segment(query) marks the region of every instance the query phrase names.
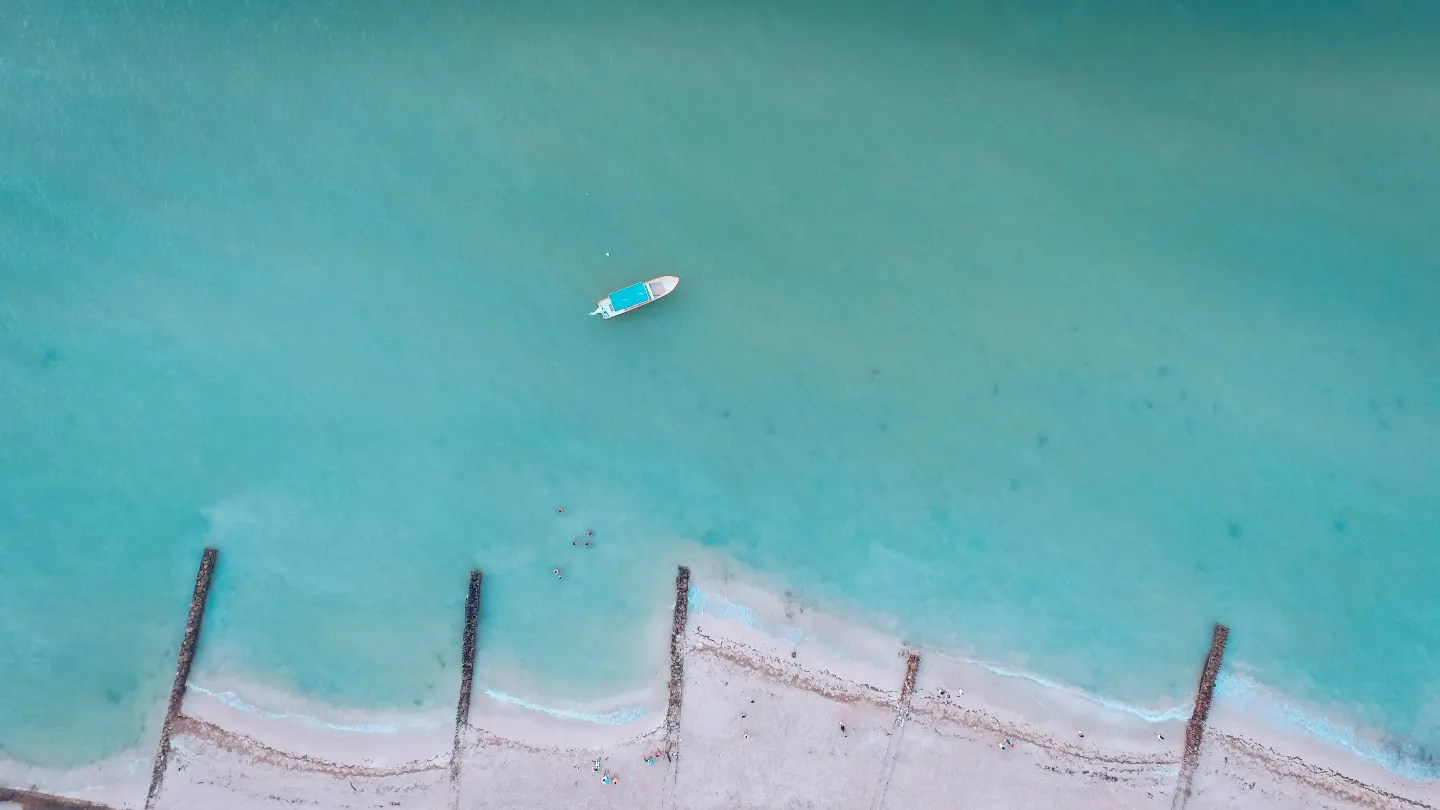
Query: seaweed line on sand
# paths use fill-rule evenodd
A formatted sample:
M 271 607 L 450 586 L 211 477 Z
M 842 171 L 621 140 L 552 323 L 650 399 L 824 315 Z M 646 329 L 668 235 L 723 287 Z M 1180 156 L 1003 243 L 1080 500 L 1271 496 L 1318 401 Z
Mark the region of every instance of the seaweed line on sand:
M 847 703 L 868 702 L 887 710 L 895 708 L 897 695 L 866 684 L 858 684 L 840 677 L 826 670 L 811 673 L 798 664 L 761 653 L 748 646 L 717 639 L 695 630 L 696 639 L 689 648 L 696 653 L 708 655 L 756 672 L 778 683 L 813 693 L 836 702 Z
M 448 758 L 439 753 L 432 760 L 418 760 L 391 767 L 348 765 L 333 762 L 313 756 L 280 750 L 241 733 L 227 730 L 211 723 L 182 715 L 176 722 L 175 731 L 210 744 L 218 749 L 231 751 L 253 761 L 285 768 L 294 768 L 341 777 L 389 777 L 444 770 L 449 766 Z
M 1390 808 L 1399 805 L 1417 810 L 1437 810 L 1435 806 L 1389 792 L 1327 768 L 1307 763 L 1297 757 L 1280 754 L 1268 747 L 1244 738 L 1221 732 L 1213 732 L 1210 738 L 1213 744 L 1221 746 L 1234 755 L 1252 760 L 1260 767 L 1278 777 L 1301 782 L 1320 793 L 1365 807 L 1378 808 Z
M 1058 740 L 1048 735 L 1038 733 L 1027 727 L 1006 722 L 983 710 L 966 708 L 956 705 L 953 701 L 930 697 L 912 707 L 912 714 L 918 719 L 929 722 L 933 727 L 945 722 L 953 723 L 971 730 L 995 736 L 1007 737 L 1030 744 L 1056 754 L 1095 763 L 1151 767 L 1177 765 L 1177 760 L 1171 757 L 1147 755 L 1101 754 L 1092 750 Z
M 485 729 L 471 726 L 474 740 L 463 748 L 462 753 L 489 748 L 498 748 L 538 754 L 563 754 L 579 756 L 590 756 L 595 749 L 540 745 L 515 740 Z M 660 736 L 663 729 L 663 725 L 657 725 L 651 729 L 620 741 L 605 744 L 604 748 L 619 748 L 648 742 Z

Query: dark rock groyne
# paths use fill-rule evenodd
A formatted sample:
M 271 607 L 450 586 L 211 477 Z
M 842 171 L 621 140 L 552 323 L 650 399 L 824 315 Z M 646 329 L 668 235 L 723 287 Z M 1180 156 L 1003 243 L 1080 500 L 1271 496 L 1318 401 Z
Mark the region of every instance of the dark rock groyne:
M 675 583 L 675 602 L 673 614 L 670 647 L 669 693 L 664 732 L 666 751 L 671 757 L 678 757 L 679 728 L 683 693 L 683 662 L 682 643 L 688 619 L 688 605 L 690 570 L 687 566 L 679 566 Z
M 895 705 L 895 715 L 891 735 L 881 762 L 879 778 L 871 802 L 871 810 L 879 810 L 883 807 L 900 749 L 904 730 L 909 718 L 914 690 L 917 682 L 920 656 L 912 652 L 907 655 L 907 667 L 898 699 Z
M 1207 720 L 1213 699 L 1215 685 L 1222 662 L 1229 631 L 1227 625 L 1215 624 L 1211 644 L 1200 677 L 1193 710 L 1187 728 L 1179 775 L 1172 803 L 1172 810 L 1180 810 L 1188 800 L 1192 790 L 1194 774 L 1197 768 Z
M 465 619 L 462 637 L 461 660 L 461 681 L 456 713 L 451 765 L 451 781 L 458 784 L 460 767 L 460 753 L 463 729 L 467 725 L 471 703 L 480 601 L 483 576 L 481 570 L 471 570 L 465 607 Z
M 899 701 L 901 712 L 908 710 L 916 683 L 920 661 L 920 656 L 915 653 L 909 653 L 907 661 L 907 671 L 902 686 Z
M 31 791 L 0 787 L 0 803 L 12 803 L 19 806 L 22 810 L 112 810 L 108 806 L 76 799 L 62 797 Z
M 145 804 L 146 810 L 152 810 L 159 792 L 168 761 L 172 731 L 180 714 L 191 667 L 200 636 L 207 598 L 218 554 L 216 548 L 206 548 L 203 552 L 190 604 L 184 633 L 179 652 L 175 676 L 168 702 Z

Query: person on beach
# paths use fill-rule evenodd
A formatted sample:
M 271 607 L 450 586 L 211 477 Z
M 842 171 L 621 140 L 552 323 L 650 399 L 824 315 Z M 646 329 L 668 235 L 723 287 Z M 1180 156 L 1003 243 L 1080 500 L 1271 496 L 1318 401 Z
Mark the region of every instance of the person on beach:
M 847 735 L 848 737 L 846 726 L 843 722 L 839 724 L 839 728 L 843 735 Z

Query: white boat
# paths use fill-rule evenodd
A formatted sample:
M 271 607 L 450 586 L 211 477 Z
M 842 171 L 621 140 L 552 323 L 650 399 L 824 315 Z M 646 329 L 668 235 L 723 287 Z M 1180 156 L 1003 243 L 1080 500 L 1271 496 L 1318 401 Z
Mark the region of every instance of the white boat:
M 640 282 L 617 291 L 598 302 L 598 306 L 590 315 L 601 315 L 603 319 L 608 319 L 624 314 L 654 301 L 670 293 L 678 286 L 679 278 L 675 276 L 661 276 L 645 282 Z

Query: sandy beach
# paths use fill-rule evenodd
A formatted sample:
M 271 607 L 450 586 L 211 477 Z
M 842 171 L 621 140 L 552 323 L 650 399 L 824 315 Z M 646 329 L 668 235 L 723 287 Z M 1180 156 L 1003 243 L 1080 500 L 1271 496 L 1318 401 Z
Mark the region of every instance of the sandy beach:
M 722 576 L 698 573 L 692 585 L 699 594 L 679 645 L 684 660 L 683 701 L 677 738 L 668 744 L 665 728 L 666 685 L 659 674 L 652 692 L 626 697 L 643 710 L 633 722 L 605 725 L 529 710 L 478 691 L 455 757 L 454 719 L 448 712 L 342 712 L 248 683 L 193 683 L 172 737 L 172 753 L 155 806 L 167 810 L 234 807 L 562 808 L 1156 808 L 1173 807 L 1185 722 L 1178 717 L 1157 722 L 1103 706 L 1083 693 L 1044 688 L 935 651 L 907 649 L 899 640 L 854 626 Z M 1186 808 L 1440 808 L 1440 784 L 1411 781 L 1316 742 L 1253 726 L 1221 706 L 1214 712 Z M 39 796 L 48 792 L 109 808 L 144 808 L 151 756 L 137 753 L 69 773 L 0 762 L 0 784 L 12 789 L 0 807 L 66 807 Z M 902 691 L 909 655 L 920 655 L 919 676 L 908 699 Z

